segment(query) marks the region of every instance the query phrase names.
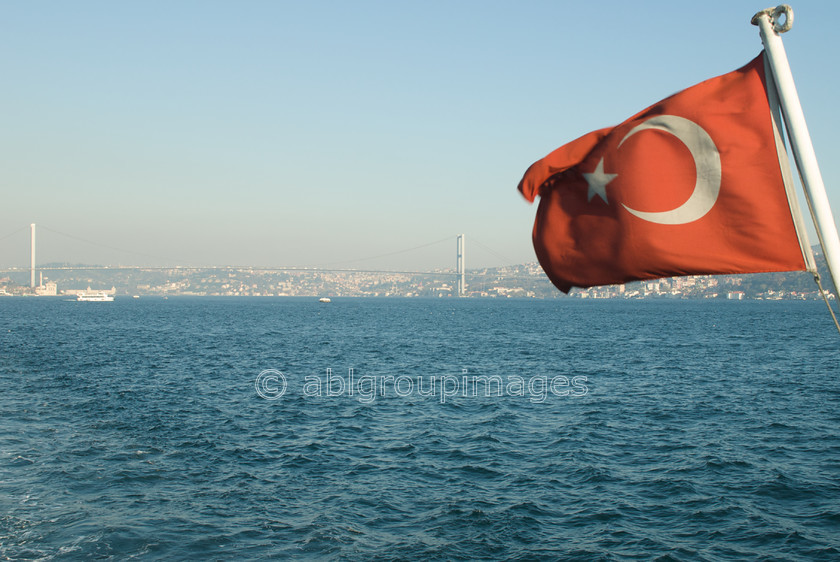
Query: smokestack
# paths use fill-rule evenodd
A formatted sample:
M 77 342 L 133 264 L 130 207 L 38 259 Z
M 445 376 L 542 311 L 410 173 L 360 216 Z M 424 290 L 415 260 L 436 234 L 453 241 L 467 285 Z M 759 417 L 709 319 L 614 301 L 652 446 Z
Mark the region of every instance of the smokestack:
M 33 222 L 30 226 L 31 234 L 31 247 L 30 278 L 30 284 L 31 288 L 35 288 L 35 249 L 36 251 L 35 232 L 36 226 Z

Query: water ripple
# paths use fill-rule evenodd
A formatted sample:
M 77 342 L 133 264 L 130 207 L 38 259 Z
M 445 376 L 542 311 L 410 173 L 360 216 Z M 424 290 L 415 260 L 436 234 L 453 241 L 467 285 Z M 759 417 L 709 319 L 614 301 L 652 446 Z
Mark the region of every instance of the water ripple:
M 13 559 L 100 558 L 252 559 L 272 557 L 396 560 L 596 560 L 837 559 L 840 554 L 840 385 L 836 334 L 816 329 L 813 320 L 826 312 L 816 303 L 498 301 L 334 299 L 329 307 L 304 299 L 188 299 L 116 301 L 106 310 L 50 299 L 4 299 L 0 340 L 0 557 Z M 528 394 L 436 396 L 381 394 L 304 396 L 306 377 L 326 377 L 327 370 L 343 377 L 422 377 L 426 389 L 432 377 L 512 377 L 586 377 L 588 393 L 581 397 Z M 285 373 L 289 392 L 277 401 L 262 400 L 253 392 L 255 375 L 268 368 Z

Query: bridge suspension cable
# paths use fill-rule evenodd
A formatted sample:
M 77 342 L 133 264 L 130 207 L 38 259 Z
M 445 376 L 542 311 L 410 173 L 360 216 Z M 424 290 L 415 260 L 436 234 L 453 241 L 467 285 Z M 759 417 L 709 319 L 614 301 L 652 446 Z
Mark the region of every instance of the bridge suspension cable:
M 16 230 L 15 231 L 1 237 L 0 236 L 0 241 L 4 240 L 13 236 L 29 228 L 29 224 L 24 226 Z
M 125 249 L 98 242 L 91 241 L 84 238 L 73 235 L 56 230 L 40 224 L 39 223 L 38 228 L 78 241 L 94 246 L 129 254 L 165 261 L 172 261 L 172 260 L 149 254 Z
M 77 270 L 176 270 L 187 271 L 233 269 L 244 269 L 267 272 L 294 272 L 325 273 L 329 272 L 364 273 L 390 273 L 424 275 L 460 273 L 454 268 L 448 267 L 433 271 L 385 270 L 370 268 L 359 269 L 346 267 L 346 264 L 365 262 L 412 252 L 444 243 L 451 242 L 453 238 L 459 238 L 464 235 L 449 236 L 430 242 L 398 250 L 358 258 L 329 262 L 314 266 L 304 267 L 295 266 L 283 267 L 225 266 L 185 266 L 179 265 L 159 266 L 137 266 L 119 265 L 115 266 L 55 265 L 51 267 L 41 267 L 37 269 L 48 271 Z M 86 244 L 119 252 L 153 259 L 160 262 L 171 262 L 172 260 L 151 254 L 130 250 L 91 240 L 64 232 L 39 224 L 40 229 Z M 471 242 L 502 261 L 506 265 L 514 265 L 511 260 L 475 238 L 471 238 Z M 28 229 L 30 225 L 26 225 L 0 237 L 0 241 L 6 240 Z M 22 266 L 2 269 L 0 271 L 9 272 L 21 271 L 27 268 Z M 471 272 L 470 276 L 478 274 Z M 459 245 L 459 252 L 463 250 Z
M 413 251 L 443 243 L 452 240 L 455 236 L 448 236 L 442 239 L 406 249 L 361 258 L 338 261 L 330 262 L 321 265 L 325 266 L 340 265 L 364 261 L 368 261 L 391 256 L 402 254 Z
M 471 244 L 476 244 L 491 254 L 495 257 L 501 259 L 504 265 L 515 265 L 515 262 L 507 257 L 497 252 L 488 246 L 484 244 L 472 236 L 470 239 Z

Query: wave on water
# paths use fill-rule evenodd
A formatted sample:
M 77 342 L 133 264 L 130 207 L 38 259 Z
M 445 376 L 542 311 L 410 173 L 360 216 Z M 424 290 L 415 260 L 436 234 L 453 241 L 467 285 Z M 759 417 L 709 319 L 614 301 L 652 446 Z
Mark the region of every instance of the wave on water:
M 12 559 L 99 558 L 153 558 L 530 559 L 837 559 L 840 555 L 840 386 L 837 338 L 818 303 L 650 301 L 619 302 L 441 299 L 334 299 L 328 308 L 306 299 L 176 299 L 114 303 L 106 311 L 53 299 L 5 299 L 0 308 L 0 416 L 0 557 Z

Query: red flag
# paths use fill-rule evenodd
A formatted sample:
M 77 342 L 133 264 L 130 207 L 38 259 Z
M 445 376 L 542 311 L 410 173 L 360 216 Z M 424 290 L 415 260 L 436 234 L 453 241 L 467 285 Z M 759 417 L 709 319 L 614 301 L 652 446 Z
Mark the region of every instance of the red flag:
M 573 286 L 585 287 L 680 275 L 749 273 L 806 269 L 786 194 L 766 89 L 763 53 L 743 68 L 690 87 L 648 108 L 615 127 L 591 132 L 555 150 L 528 168 L 518 188 L 529 201 L 541 196 L 532 236 L 537 256 L 551 281 L 566 293 Z

